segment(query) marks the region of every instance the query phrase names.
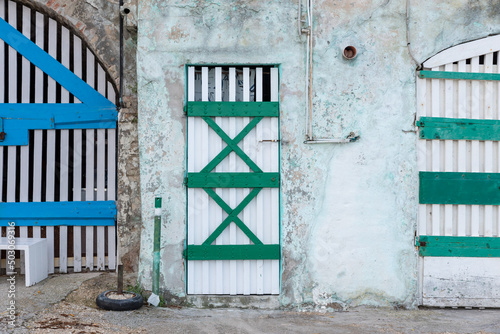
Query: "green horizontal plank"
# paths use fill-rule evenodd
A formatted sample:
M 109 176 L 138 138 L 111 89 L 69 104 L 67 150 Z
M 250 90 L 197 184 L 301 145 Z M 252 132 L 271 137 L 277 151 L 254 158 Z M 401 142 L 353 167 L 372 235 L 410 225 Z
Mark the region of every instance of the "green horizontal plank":
M 188 173 L 187 182 L 187 187 L 192 188 L 261 188 L 268 187 L 277 188 L 280 184 L 280 180 L 279 173 L 251 173 Z
M 419 201 L 420 204 L 453 204 L 476 205 L 500 205 L 500 173 L 471 173 L 449 172 L 420 172 Z
M 420 128 L 420 138 L 422 139 L 457 140 L 479 140 L 483 141 L 487 140 L 496 141 L 500 141 L 500 120 L 494 120 L 462 119 L 448 118 L 426 117 L 421 117 L 419 122 L 416 123 Z
M 423 70 L 418 72 L 419 78 L 436 79 L 440 79 L 463 80 L 489 80 L 496 81 L 500 80 L 500 74 L 496 73 L 482 73 L 460 72 L 436 71 L 431 71 Z
M 201 102 L 197 102 L 188 102 L 187 107 L 187 116 L 196 116 L 201 117 L 205 116 L 210 117 L 259 117 L 257 116 L 266 117 L 279 117 L 279 102 Z
M 280 259 L 280 245 L 276 244 L 271 245 L 188 245 L 186 253 L 187 260 L 255 260 L 260 259 L 264 260 L 275 259 Z
M 445 236 L 424 236 L 419 237 L 418 243 L 420 256 L 458 257 L 500 257 L 500 238 L 490 237 L 467 237 Z

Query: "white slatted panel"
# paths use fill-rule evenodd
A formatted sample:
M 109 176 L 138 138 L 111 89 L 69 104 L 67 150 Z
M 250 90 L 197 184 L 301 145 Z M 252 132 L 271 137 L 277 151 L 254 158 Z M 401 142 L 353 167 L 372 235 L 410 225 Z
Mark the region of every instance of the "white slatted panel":
M 189 294 L 228 294 L 232 295 L 267 294 L 279 294 L 279 260 L 215 260 L 213 261 L 188 261 L 188 280 L 187 285 Z M 188 101 L 263 101 L 264 74 L 261 68 L 240 68 L 202 67 L 200 72 L 196 72 L 194 67 L 188 67 Z M 279 244 L 279 189 L 264 188 L 246 207 L 239 216 L 264 244 Z M 203 189 L 188 188 L 188 244 L 202 244 L 228 215 L 206 193 Z M 264 172 L 279 172 L 279 143 L 270 141 L 279 139 L 278 118 L 265 117 L 238 145 Z M 227 144 L 199 117 L 190 117 L 188 123 L 188 172 L 198 172 L 208 164 Z M 250 239 L 232 222 L 213 243 L 217 245 L 232 244 L 251 244 Z M 251 117 L 214 117 L 215 121 L 232 139 L 251 121 Z M 249 193 L 251 189 L 245 188 L 220 188 L 214 190 L 231 208 L 235 208 Z M 250 168 L 232 151 L 213 171 L 218 172 L 250 172 Z M 266 77 L 271 88 L 270 95 L 271 101 L 278 101 L 278 69 L 272 68 Z
M 419 269 L 420 273 L 419 291 L 424 305 L 435 306 L 477 306 L 496 307 L 500 306 L 498 296 L 492 296 L 489 291 L 497 290 L 500 285 L 500 277 L 497 269 L 500 265 L 500 259 L 425 257 L 420 259 Z M 500 119 L 500 83 L 497 81 L 425 79 L 417 79 L 417 119 L 421 117 L 469 118 L 476 119 Z M 419 140 L 417 144 L 418 154 L 418 170 L 423 171 L 446 172 L 500 172 L 500 146 L 498 142 L 470 140 Z M 418 223 L 419 235 L 476 236 L 497 237 L 500 221 L 498 206 L 486 205 L 419 205 Z M 494 63 L 496 55 L 488 53 L 430 69 L 440 71 L 469 72 L 500 73 L 500 66 Z M 490 288 L 478 289 L 479 285 Z
M 433 117 L 488 119 L 499 119 L 497 96 L 499 91 L 499 82 L 432 79 L 418 79 L 417 83 L 418 109 L 417 107 L 418 118 L 426 116 Z M 499 144 L 491 141 L 441 140 L 418 140 L 418 165 L 420 171 L 449 172 L 498 172 L 500 164 Z M 481 205 L 444 205 L 434 204 L 419 206 L 419 235 L 492 236 L 498 236 L 498 207 Z M 465 59 L 455 64 L 449 64 L 432 70 L 468 72 L 498 72 L 498 66 L 493 64 L 493 54 L 484 56 L 484 64 L 480 64 L 479 57 L 473 57 L 467 65 Z
M 112 129 L 97 131 L 97 138 L 92 138 L 94 130 L 86 130 L 90 160 L 85 158 L 86 152 L 82 152 L 82 130 L 34 130 L 31 146 L 11 147 L 0 147 L 0 174 L 4 169 L 8 173 L 6 198 L 0 191 L 0 201 L 10 201 L 33 202 L 47 201 L 116 200 L 116 131 Z M 12 1 L 0 0 L 0 16 L 64 65 L 114 103 L 116 99 L 116 89 L 107 76 L 104 68 L 87 46 L 66 27 L 42 13 L 35 12 L 34 23 L 32 27 L 32 9 L 29 4 L 20 5 Z M 43 227 L 35 226 L 33 230 L 32 237 L 46 237 L 48 241 L 49 270 L 54 273 L 57 266 L 60 272 L 68 272 L 68 266 L 72 265 L 75 272 L 81 271 L 82 262 L 82 238 L 84 238 L 85 248 L 89 255 L 85 264 L 89 269 L 94 267 L 94 251 L 97 255 L 96 269 L 114 269 L 116 265 L 116 256 L 115 227 L 92 227 L 84 228 L 84 234 L 81 227 L 51 226 Z M 23 57 L 19 59 L 16 51 L 0 40 L 0 63 L 9 66 L 0 72 L 0 103 L 81 103 L 66 90 Z M 88 184 L 81 185 L 84 160 L 86 164 L 86 179 Z M 18 232 L 22 236 L 29 236 L 28 227 L 21 227 Z M 8 73 L 8 88 L 4 87 L 6 73 Z M 74 236 L 70 243 L 67 239 L 71 230 Z M 32 70 L 34 73 L 34 81 L 30 83 Z M 0 189 L 2 189 L 3 178 L 0 178 Z M 5 162 L 3 151 L 7 152 Z M 56 251 L 55 244 L 60 245 Z M 73 253 L 72 259 L 67 255 Z M 94 228 L 97 233 L 94 239 Z M 73 249 L 67 249 L 72 244 Z M 85 65 L 86 72 L 82 73 Z M 32 186 L 32 193 L 28 192 Z

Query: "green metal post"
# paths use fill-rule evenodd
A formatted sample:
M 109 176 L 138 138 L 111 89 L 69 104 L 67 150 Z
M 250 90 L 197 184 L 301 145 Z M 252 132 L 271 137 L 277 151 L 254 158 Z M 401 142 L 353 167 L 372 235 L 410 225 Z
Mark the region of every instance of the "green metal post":
M 153 286 L 152 290 L 154 294 L 159 295 L 159 288 L 160 266 L 160 252 L 161 230 L 161 207 L 162 197 L 155 197 L 155 207 L 154 230 L 154 237 L 153 260 Z

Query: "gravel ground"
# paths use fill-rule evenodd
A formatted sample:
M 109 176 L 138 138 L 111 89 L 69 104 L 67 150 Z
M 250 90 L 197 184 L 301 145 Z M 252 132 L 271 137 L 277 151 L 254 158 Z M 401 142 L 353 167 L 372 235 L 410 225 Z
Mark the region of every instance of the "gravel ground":
M 5 310 L 8 305 L 8 298 L 0 298 L 0 333 L 245 333 L 337 333 L 341 334 L 376 333 L 449 333 L 500 334 L 500 310 L 431 309 L 411 310 L 396 310 L 384 308 L 354 308 L 344 312 L 326 313 L 300 312 L 269 310 L 228 309 L 158 308 L 144 305 L 140 310 L 121 312 L 99 310 L 95 304 L 95 299 L 99 293 L 116 287 L 116 275 L 112 273 L 84 273 L 65 275 L 52 275 L 46 280 L 32 287 L 26 288 L 20 275 L 16 290 L 17 320 L 15 329 L 7 326 L 8 314 Z M 126 275 L 124 286 L 135 285 L 135 277 Z M 0 291 L 7 291 L 6 277 L 0 277 Z

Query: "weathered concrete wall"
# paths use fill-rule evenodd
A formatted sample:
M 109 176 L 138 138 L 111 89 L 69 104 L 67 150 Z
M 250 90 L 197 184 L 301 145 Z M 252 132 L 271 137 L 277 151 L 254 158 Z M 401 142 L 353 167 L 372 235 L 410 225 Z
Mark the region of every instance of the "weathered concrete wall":
M 377 0 L 360 2 L 332 1 L 314 1 L 314 63 L 313 124 L 315 138 L 346 137 L 351 131 L 361 136 L 356 143 L 312 145 L 304 144 L 306 103 L 305 98 L 305 39 L 297 33 L 297 1 L 269 1 L 187 0 L 172 2 L 143 0 L 139 9 L 138 54 L 139 128 L 143 217 L 140 276 L 146 288 L 151 288 L 153 200 L 154 194 L 164 197 L 161 282 L 164 292 L 180 301 L 185 297 L 184 263 L 181 255 L 185 240 L 185 189 L 182 183 L 185 170 L 185 119 L 183 112 L 185 74 L 183 65 L 187 63 L 280 63 L 281 72 L 282 246 L 283 251 L 280 305 L 287 307 L 335 308 L 366 304 L 370 305 L 414 307 L 416 302 L 417 258 L 413 245 L 418 201 L 417 185 L 415 117 L 415 65 L 408 52 L 406 34 L 406 1 Z M 456 0 L 444 3 L 437 1 L 410 1 L 410 41 L 414 56 L 420 63 L 440 50 L 461 42 L 500 32 L 499 10 L 496 2 Z M 348 62 L 340 52 L 347 45 L 354 45 L 358 51 L 358 57 Z
M 124 107 L 120 112 L 118 124 L 118 190 L 117 194 L 118 222 L 118 249 L 126 271 L 137 271 L 139 262 L 140 228 L 141 215 L 140 206 L 139 158 L 137 132 L 137 100 L 136 77 L 136 32 L 133 27 L 127 27 L 124 32 L 124 82 L 123 93 Z M 35 4 L 43 10 L 63 19 L 68 24 L 76 29 L 97 55 L 119 88 L 120 41 L 119 36 L 119 0 L 38 0 L 34 1 L 22 0 L 20 2 Z M 136 0 L 126 0 L 126 5 L 132 9 L 137 8 Z M 127 22 L 133 23 L 132 17 L 137 13 L 131 12 Z

